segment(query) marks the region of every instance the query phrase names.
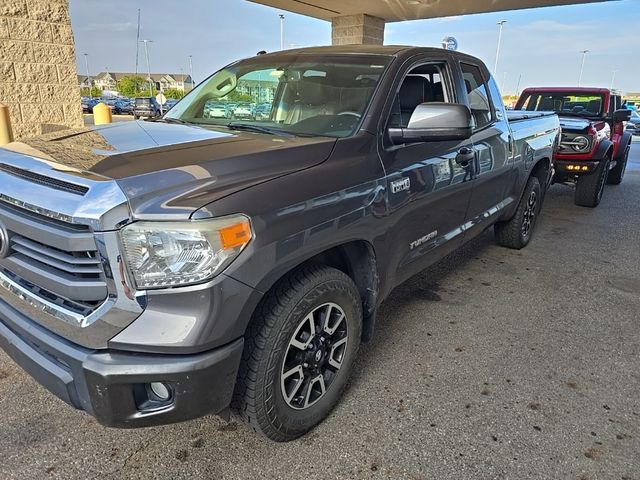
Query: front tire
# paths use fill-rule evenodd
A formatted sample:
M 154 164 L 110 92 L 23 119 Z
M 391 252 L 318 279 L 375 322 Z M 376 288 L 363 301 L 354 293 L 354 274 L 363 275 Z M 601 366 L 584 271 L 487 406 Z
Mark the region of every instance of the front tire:
M 622 156 L 618 159 L 615 167 L 610 170 L 607 176 L 607 184 L 614 185 L 618 185 L 621 183 L 625 173 L 628 160 L 629 152 L 630 148 L 627 148 Z
M 535 225 L 542 203 L 542 190 L 539 182 L 537 178 L 532 176 L 528 180 L 523 194 L 513 217 L 508 221 L 496 223 L 494 227 L 495 238 L 498 244 L 505 247 L 515 249 L 520 249 L 526 246 L 531 239 Z
M 305 266 L 287 275 L 272 288 L 259 307 L 245 336 L 245 346 L 231 408 L 249 427 L 275 441 L 288 441 L 303 435 L 328 416 L 341 397 L 353 366 L 360 343 L 362 324 L 362 303 L 356 286 L 348 276 L 337 269 L 320 266 Z
M 609 169 L 609 159 L 604 159 L 600 164 L 596 170 L 590 174 L 579 176 L 577 181 L 574 199 L 574 203 L 579 206 L 583 206 L 593 208 L 599 205 L 602 197 Z

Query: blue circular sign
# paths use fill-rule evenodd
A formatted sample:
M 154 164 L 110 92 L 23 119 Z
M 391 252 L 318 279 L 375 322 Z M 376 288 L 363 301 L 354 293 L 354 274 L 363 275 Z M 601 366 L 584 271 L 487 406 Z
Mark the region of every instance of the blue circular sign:
M 447 36 L 449 37 L 445 37 L 442 41 L 443 48 L 447 49 L 448 50 L 456 51 L 458 47 L 458 42 L 455 37 Z

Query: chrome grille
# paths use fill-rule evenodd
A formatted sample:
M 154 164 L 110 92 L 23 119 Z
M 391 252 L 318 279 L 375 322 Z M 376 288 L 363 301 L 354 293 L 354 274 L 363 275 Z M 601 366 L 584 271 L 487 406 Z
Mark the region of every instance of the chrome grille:
M 0 260 L 0 268 L 19 280 L 21 285 L 46 300 L 77 311 L 89 311 L 103 301 L 107 296 L 107 289 L 102 262 L 97 250 L 94 237 L 89 227 L 81 225 L 77 225 L 55 220 L 0 201 L 0 220 L 7 230 L 9 241 L 9 249 L 7 257 Z

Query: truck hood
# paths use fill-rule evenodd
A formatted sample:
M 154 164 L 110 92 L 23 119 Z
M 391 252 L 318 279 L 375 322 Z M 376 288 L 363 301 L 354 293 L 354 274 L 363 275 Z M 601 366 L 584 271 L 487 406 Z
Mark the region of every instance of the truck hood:
M 318 137 L 308 138 L 275 136 L 266 134 L 232 131 L 222 128 L 203 128 L 195 126 L 152 122 L 131 121 L 116 123 L 102 127 L 65 130 L 28 139 L 7 145 L 3 148 L 61 164 L 84 172 L 88 177 L 115 180 L 127 197 L 134 218 L 187 218 L 196 210 L 222 197 L 260 183 L 319 164 L 328 158 L 336 142 L 334 138 Z
M 563 131 L 568 131 L 576 133 L 586 133 L 589 127 L 593 123 L 589 120 L 580 118 L 572 117 L 559 117 L 561 127 Z

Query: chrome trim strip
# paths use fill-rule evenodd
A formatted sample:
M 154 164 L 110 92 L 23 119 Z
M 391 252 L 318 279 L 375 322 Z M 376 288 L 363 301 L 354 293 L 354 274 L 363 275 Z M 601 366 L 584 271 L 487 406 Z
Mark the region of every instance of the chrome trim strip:
M 65 310 L 54 304 L 45 300 L 30 292 L 12 280 L 0 271 L 0 299 L 18 310 L 31 316 L 37 316 L 40 312 L 73 325 L 80 326 L 86 326 L 87 318 L 73 312 Z
M 95 231 L 114 229 L 130 220 L 127 199 L 115 180 L 105 179 L 88 179 L 78 170 L 9 150 L 0 148 L 0 163 L 85 187 L 89 190 L 84 196 L 36 183 L 0 170 L 0 184 L 2 188 L 0 199 L 8 203 L 35 213 L 69 223 L 87 225 Z M 55 206 L 55 211 L 50 210 L 51 206 Z

